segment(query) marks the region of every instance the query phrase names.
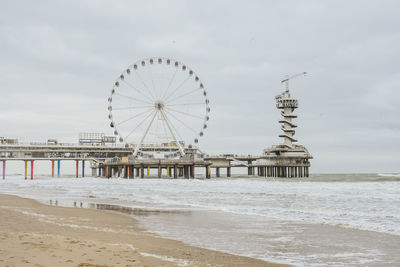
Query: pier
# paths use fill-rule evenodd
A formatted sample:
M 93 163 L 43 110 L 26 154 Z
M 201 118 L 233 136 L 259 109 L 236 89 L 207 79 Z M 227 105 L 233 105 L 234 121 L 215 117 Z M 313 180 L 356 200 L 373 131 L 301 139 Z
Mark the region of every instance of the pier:
M 204 178 L 218 177 L 232 177 L 232 168 L 241 168 L 243 175 L 265 177 L 308 177 L 310 164 L 307 158 L 299 161 L 298 157 L 277 157 L 276 161 L 272 155 L 236 155 L 232 154 L 216 155 L 199 154 L 194 148 L 186 150 L 188 156 L 176 159 L 138 159 L 132 157 L 132 148 L 108 145 L 100 146 L 64 144 L 51 145 L 23 144 L 0 144 L 0 160 L 2 164 L 2 178 L 5 180 L 7 161 L 24 161 L 24 168 L 25 178 L 33 179 L 35 162 L 40 161 L 48 161 L 51 167 L 51 177 L 61 177 L 62 161 L 75 161 L 76 177 L 85 177 L 85 164 L 89 163 L 92 170 L 91 176 L 109 178 L 113 177 L 130 178 L 143 178 L 150 177 L 150 172 L 156 170 L 156 175 L 151 177 L 178 178 L 196 178 L 196 170 L 205 170 L 200 173 L 205 173 Z M 173 148 L 150 146 L 149 150 L 161 151 L 168 150 L 173 150 Z M 225 176 L 221 174 L 224 169 Z
M 310 160 L 312 156 L 304 146 L 293 144 L 298 141 L 294 138 L 296 124 L 292 121 L 298 116 L 293 113 L 298 106 L 298 100 L 291 96 L 288 84 L 290 80 L 306 73 L 296 74 L 282 81 L 286 86 L 286 90 L 276 97 L 276 108 L 281 111 L 282 119 L 280 120 L 282 133 L 278 136 L 284 139 L 281 144 L 264 149 L 261 155 L 241 155 L 233 154 L 211 155 L 201 152 L 198 148 L 191 145 L 186 145 L 172 122 L 174 121 L 179 126 L 192 130 L 191 126 L 187 125 L 189 118 L 201 119 L 201 129 L 193 141 L 196 145 L 206 129 L 210 111 L 208 95 L 197 75 L 184 64 L 164 58 L 150 58 L 133 65 L 124 71 L 115 83 L 108 101 L 108 106 L 110 125 L 114 132 L 114 136 L 106 136 L 102 133 L 80 133 L 78 144 L 60 143 L 55 139 L 50 139 L 45 143 L 19 143 L 17 139 L 7 139 L 0 136 L 0 160 L 2 164 L 2 179 L 6 179 L 6 171 L 7 161 L 24 161 L 24 167 L 25 179 L 28 179 L 28 166 L 30 171 L 30 179 L 34 179 L 35 161 L 48 161 L 51 165 L 51 177 L 61 177 L 62 161 L 75 161 L 75 177 L 85 177 L 85 165 L 88 161 L 92 170 L 91 176 L 104 178 L 119 177 L 128 179 L 152 177 L 161 178 L 200 178 L 222 177 L 225 169 L 225 177 L 232 177 L 232 168 L 241 168 L 245 170 L 241 175 L 264 177 L 279 177 L 284 178 L 309 177 Z M 194 103 L 203 105 L 205 109 L 205 116 L 201 117 L 181 110 L 176 109 L 181 106 L 193 105 L 186 101 L 179 104 L 175 103 L 169 104 L 168 97 L 163 100 L 150 98 L 142 92 L 142 96 L 149 98 L 145 102 L 150 106 L 130 106 L 126 103 L 118 105 L 118 100 L 133 98 L 117 92 L 123 90 L 132 93 L 129 88 L 123 87 L 131 73 L 137 71 L 139 66 L 156 65 L 162 67 L 163 65 L 182 70 L 183 75 L 190 75 L 186 80 L 193 79 L 194 90 L 177 97 L 178 99 L 195 91 L 201 92 L 200 98 L 202 102 Z M 159 126 L 161 134 L 167 141 L 155 144 L 145 144 L 145 139 L 149 133 L 153 123 Z M 140 116 L 145 116 L 128 135 L 123 135 L 119 129 L 123 125 Z M 131 111 L 143 108 L 147 110 L 118 121 L 117 116 L 113 111 Z M 142 137 L 135 142 L 128 142 L 127 139 L 140 125 L 144 130 Z M 196 174 L 197 170 L 201 170 L 201 176 Z M 179 119 L 177 114 L 181 114 L 184 119 Z M 142 101 L 139 95 L 136 101 Z M 122 145 L 116 145 L 117 139 Z M 147 126 L 142 124 L 147 120 Z M 78 174 L 81 167 L 81 175 Z

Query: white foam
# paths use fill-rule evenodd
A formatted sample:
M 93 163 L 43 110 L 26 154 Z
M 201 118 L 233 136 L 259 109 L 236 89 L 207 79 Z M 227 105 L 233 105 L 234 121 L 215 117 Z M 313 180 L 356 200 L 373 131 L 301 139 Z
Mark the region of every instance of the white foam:
M 387 177 L 400 177 L 400 173 L 379 173 L 378 176 Z
M 41 222 L 52 224 L 65 227 L 76 228 L 92 230 L 102 232 L 110 232 L 115 233 L 120 232 L 113 229 L 105 227 L 99 227 L 91 226 L 80 224 L 76 224 L 77 221 L 87 222 L 87 220 L 81 220 L 78 218 L 74 217 L 70 217 L 66 218 L 43 214 L 32 212 L 14 207 L 7 207 L 1 206 L 1 208 L 10 209 L 14 211 L 19 212 L 25 215 L 36 217 L 37 220 Z M 66 222 L 61 222 L 64 221 Z
M 139 252 L 142 256 L 149 257 L 153 257 L 161 260 L 175 263 L 179 266 L 187 266 L 191 265 L 189 261 L 188 260 L 178 259 L 171 257 L 158 255 L 144 252 Z

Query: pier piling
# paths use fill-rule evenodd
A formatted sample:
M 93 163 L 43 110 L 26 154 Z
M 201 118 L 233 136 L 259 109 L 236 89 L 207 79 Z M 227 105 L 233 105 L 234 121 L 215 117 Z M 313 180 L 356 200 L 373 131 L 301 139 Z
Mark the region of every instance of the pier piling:
M 184 178 L 189 178 L 188 175 L 188 166 L 185 165 L 183 168 L 184 176 Z
M 6 162 L 4 159 L 3 161 L 3 181 L 5 178 L 6 166 Z
M 141 178 L 144 178 L 144 167 L 142 164 L 141 169 L 141 176 L 140 174 Z
M 208 178 L 208 180 L 211 176 L 211 169 L 209 165 L 207 166 L 206 167 L 206 178 Z
M 179 177 L 187 179 L 196 178 L 196 168 L 206 168 L 205 174 L 206 178 L 211 178 L 211 168 L 215 169 L 215 173 L 216 177 L 221 177 L 221 169 L 226 169 L 226 177 L 232 177 L 232 168 L 238 167 L 245 168 L 248 174 L 260 177 L 277 177 L 281 178 L 302 177 L 309 177 L 309 163 L 305 161 L 301 161 L 291 159 L 286 162 L 276 162 L 272 164 L 269 162 L 264 163 L 256 162 L 252 165 L 244 164 L 237 164 L 231 165 L 231 159 L 227 158 L 225 162 L 218 157 L 214 162 L 211 160 L 204 161 L 198 160 L 188 160 L 170 159 L 164 160 L 144 159 L 146 160 L 138 159 L 123 161 L 102 162 L 97 166 L 91 168 L 101 169 L 106 173 L 102 176 L 107 178 L 116 177 L 131 178 L 140 177 L 177 178 Z M 85 163 L 82 160 L 82 165 Z
M 54 160 L 51 161 L 52 165 L 52 177 L 54 177 L 54 166 L 55 168 L 54 164 L 55 166 Z
M 27 170 L 28 166 L 26 165 L 28 165 L 26 160 L 24 161 L 25 175 L 25 180 L 27 180 Z
M 31 160 L 31 180 L 33 180 L 34 168 L 34 162 L 35 161 Z
M 191 172 L 190 171 L 190 176 L 191 178 L 195 178 L 195 165 L 194 164 L 190 166 Z

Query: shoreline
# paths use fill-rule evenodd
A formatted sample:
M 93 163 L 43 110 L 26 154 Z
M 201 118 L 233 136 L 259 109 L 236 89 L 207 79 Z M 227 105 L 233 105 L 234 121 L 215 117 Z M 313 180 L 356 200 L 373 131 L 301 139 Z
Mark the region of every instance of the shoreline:
M 11 195 L 0 194 L 0 256 L 0 265 L 39 266 L 193 266 L 285 266 L 248 257 L 240 256 L 192 246 L 179 241 L 163 238 L 139 228 L 136 220 L 129 216 L 106 210 L 84 209 L 56 206 L 50 206 L 34 200 Z

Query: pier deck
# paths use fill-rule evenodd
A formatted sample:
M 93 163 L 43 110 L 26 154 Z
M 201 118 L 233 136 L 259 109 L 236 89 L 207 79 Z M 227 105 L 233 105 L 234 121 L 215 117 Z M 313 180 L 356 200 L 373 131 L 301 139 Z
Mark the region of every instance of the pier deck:
M 310 164 L 308 160 L 302 161 L 296 160 L 296 156 L 292 159 L 289 157 L 283 157 L 280 161 L 274 160 L 270 160 L 272 156 L 260 155 L 239 155 L 231 154 L 215 155 L 195 154 L 190 157 L 175 159 L 130 159 L 132 152 L 132 147 L 112 146 L 103 146 L 64 144 L 51 145 L 29 144 L 0 144 L 0 160 L 3 164 L 3 178 L 5 178 L 6 165 L 6 161 L 24 161 L 27 169 L 27 163 L 30 162 L 30 166 L 33 170 L 33 161 L 50 161 L 52 165 L 52 176 L 54 176 L 54 164 L 57 163 L 58 175 L 61 162 L 67 160 L 71 160 L 76 161 L 76 172 L 78 177 L 79 162 L 82 162 L 82 176 L 84 176 L 84 169 L 85 161 L 90 161 L 92 170 L 92 176 L 97 176 L 110 178 L 116 176 L 128 178 L 141 177 L 145 177 L 145 169 L 149 174 L 150 170 L 158 169 L 158 177 L 175 177 L 192 178 L 196 177 L 195 170 L 199 168 L 204 168 L 205 172 L 205 178 L 211 178 L 213 168 L 216 177 L 221 177 L 221 169 L 226 169 L 226 176 L 231 178 L 231 168 L 246 168 L 248 176 L 281 177 L 308 177 Z M 167 147 L 147 146 L 146 148 L 152 151 L 169 151 L 175 148 Z M 167 170 L 167 175 L 163 175 L 164 170 Z M 33 171 L 31 171 L 31 177 L 33 180 Z M 25 178 L 28 172 L 25 169 Z

